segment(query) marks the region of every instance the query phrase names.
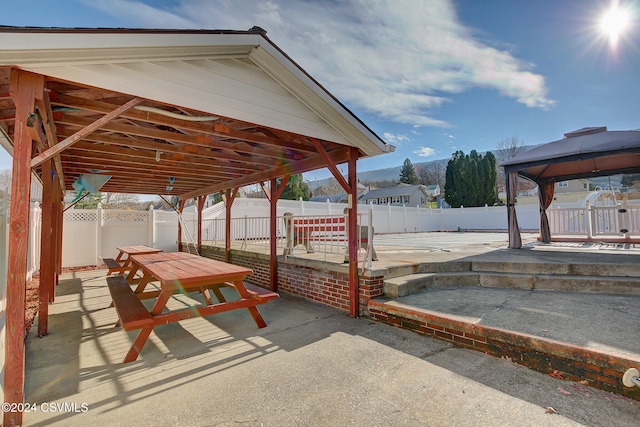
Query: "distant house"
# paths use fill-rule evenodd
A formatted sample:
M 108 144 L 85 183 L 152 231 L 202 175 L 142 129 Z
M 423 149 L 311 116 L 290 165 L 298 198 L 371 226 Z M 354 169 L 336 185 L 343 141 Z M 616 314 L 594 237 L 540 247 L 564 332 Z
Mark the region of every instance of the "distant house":
M 360 198 L 360 203 L 369 204 L 387 205 L 388 204 L 398 206 L 406 205 L 407 206 L 427 206 L 431 196 L 426 186 L 422 185 L 415 185 L 401 184 L 396 187 L 376 190 L 371 190 Z
M 440 188 L 438 184 L 434 184 L 426 187 L 428 192 L 430 196 L 434 197 L 434 198 L 441 194 L 441 192 Z
M 559 181 L 555 183 L 555 187 L 554 191 L 558 194 L 580 192 L 589 191 L 589 187 L 590 181 L 586 179 L 578 179 L 574 180 L 564 181 Z
M 347 203 L 348 198 L 346 192 L 341 194 L 322 195 L 314 196 L 310 197 L 309 201 L 314 202 L 326 202 L 327 200 L 331 203 Z
M 309 201 L 316 202 L 326 202 L 327 200 L 331 203 L 348 203 L 348 197 L 346 193 L 340 193 L 342 194 L 319 195 L 315 195 L 310 197 Z M 368 187 L 358 182 L 357 184 L 357 188 L 358 200 L 369 191 Z

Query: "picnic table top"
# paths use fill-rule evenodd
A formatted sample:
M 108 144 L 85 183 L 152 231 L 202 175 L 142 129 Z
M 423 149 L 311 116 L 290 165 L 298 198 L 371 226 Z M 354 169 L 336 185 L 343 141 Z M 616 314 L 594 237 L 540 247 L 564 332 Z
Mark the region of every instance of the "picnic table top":
M 164 250 L 142 245 L 137 245 L 133 246 L 127 246 L 117 247 L 118 250 L 123 253 L 127 253 L 128 255 L 141 254 L 149 254 L 162 252 Z
M 252 273 L 251 269 L 203 257 L 192 257 L 142 264 L 142 268 L 160 282 L 162 287 L 174 288 L 179 287 L 184 288 L 188 288 L 217 283 L 234 282 L 243 280 L 245 276 Z M 141 257 L 135 257 L 136 261 Z

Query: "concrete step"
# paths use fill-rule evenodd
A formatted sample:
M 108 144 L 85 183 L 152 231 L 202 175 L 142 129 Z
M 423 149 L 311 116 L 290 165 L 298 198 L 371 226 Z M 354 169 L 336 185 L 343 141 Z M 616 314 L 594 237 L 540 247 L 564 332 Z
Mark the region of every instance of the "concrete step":
M 474 260 L 471 264 L 471 270 L 478 272 L 494 272 L 513 273 L 544 274 L 582 276 L 630 277 L 640 278 L 640 263 L 612 263 L 604 264 L 600 263 L 552 262 L 542 262 L 535 260 L 531 262 L 493 261 L 478 261 Z
M 634 277 L 556 274 L 545 274 L 485 271 L 463 271 L 459 272 L 446 272 L 416 273 L 384 280 L 383 290 L 386 297 L 395 298 L 419 292 L 423 289 L 433 287 L 479 286 L 486 287 L 499 287 L 523 289 L 551 290 L 640 295 L 640 278 Z
M 610 277 L 631 277 L 640 278 L 640 263 L 611 263 L 559 262 L 535 260 L 529 262 L 520 260 L 515 263 L 512 259 L 503 261 L 477 260 L 470 261 L 427 262 L 389 267 L 388 272 L 384 277 L 391 279 L 418 273 L 463 272 L 481 272 L 512 273 L 541 275 L 597 276 Z

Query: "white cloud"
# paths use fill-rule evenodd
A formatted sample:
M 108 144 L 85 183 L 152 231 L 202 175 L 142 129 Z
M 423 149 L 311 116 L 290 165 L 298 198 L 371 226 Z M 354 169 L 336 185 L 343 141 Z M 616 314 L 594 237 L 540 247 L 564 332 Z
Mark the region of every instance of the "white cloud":
M 532 66 L 514 57 L 511 53 L 491 47 L 474 38 L 471 31 L 459 22 L 452 0 L 404 0 L 401 8 L 396 0 L 356 0 L 336 2 L 332 0 L 268 0 L 260 3 L 250 0 L 180 0 L 174 7 L 154 8 L 138 1 L 118 0 L 99 0 L 91 4 L 136 26 L 187 28 L 244 29 L 257 25 L 268 31 L 268 36 L 306 70 L 342 101 L 388 121 L 413 125 L 447 127 L 448 123 L 436 117 L 439 107 L 450 100 L 448 96 L 479 87 L 494 90 L 530 107 L 547 109 L 556 102 L 548 98 L 544 77 L 531 71 Z
M 430 157 L 436 154 L 436 150 L 432 148 L 426 147 L 418 147 L 420 148 L 412 152 L 420 157 Z
M 405 135 L 397 134 L 393 134 L 388 132 L 384 132 L 386 133 L 383 133 L 383 138 L 385 141 L 394 145 L 400 145 L 406 142 L 411 142 L 411 139 Z

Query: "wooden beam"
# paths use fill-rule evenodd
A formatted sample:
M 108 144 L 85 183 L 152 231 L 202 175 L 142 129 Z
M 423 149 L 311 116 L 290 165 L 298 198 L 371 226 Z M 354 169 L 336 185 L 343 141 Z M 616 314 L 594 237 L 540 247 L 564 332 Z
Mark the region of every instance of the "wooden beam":
M 52 211 L 57 208 L 53 199 L 54 193 L 53 186 L 58 184 L 53 182 L 53 176 L 52 161 L 48 161 L 42 164 L 42 178 L 43 188 L 41 230 L 40 280 L 39 287 L 38 329 L 38 336 L 41 337 L 48 334 L 48 317 L 49 293 L 53 287 L 55 270 L 55 242 L 52 238 L 54 229 L 52 220 L 54 216 Z
M 16 117 L 14 137 L 12 187 L 11 196 L 8 257 L 8 270 L 6 286 L 6 331 L 4 381 L 4 398 L 6 403 L 21 405 L 24 401 L 25 363 L 25 318 L 26 278 L 30 221 L 29 223 L 31 176 L 30 162 L 32 150 L 32 141 L 26 123 L 28 115 L 35 112 L 34 94 L 37 78 L 35 74 L 12 68 L 10 74 L 10 92 L 16 106 Z M 22 425 L 23 412 L 9 412 L 3 413 L 3 422 L 5 426 Z
M 225 205 L 226 216 L 225 221 L 225 261 L 229 263 L 230 261 L 230 255 L 231 247 L 230 249 L 231 219 L 231 208 L 239 189 L 238 186 L 232 190 L 228 188 L 223 195 L 222 194 Z
M 49 93 L 45 88 L 44 77 L 42 75 L 42 84 L 38 86 L 35 97 L 36 99 L 36 106 L 40 114 L 44 128 L 45 133 L 47 137 L 48 147 L 50 147 L 58 143 L 57 133 L 50 102 Z M 65 191 L 63 170 L 59 154 L 54 157 L 54 170 L 63 195 Z
M 190 156 L 188 153 L 184 152 L 180 154 L 174 153 L 163 153 L 160 161 L 156 161 L 156 155 L 155 151 L 131 149 L 118 146 L 108 146 L 86 142 L 78 142 L 67 152 L 74 153 L 79 150 L 91 153 L 100 153 L 95 155 L 101 159 L 107 158 L 103 155 L 110 155 L 110 159 L 130 158 L 134 157 L 136 158 L 145 159 L 147 164 L 158 166 L 165 164 L 182 163 L 190 168 L 194 165 L 199 165 L 208 168 L 215 168 L 230 173 L 239 170 L 241 174 L 247 174 L 246 170 L 253 171 L 260 171 L 268 169 L 264 166 L 254 164 L 252 158 L 245 159 L 243 164 L 224 162 L 218 161 L 215 157 L 215 153 L 211 153 L 208 158 Z M 275 165 L 271 164 L 268 166 L 272 167 Z
M 284 163 L 280 160 L 276 160 L 255 155 L 250 156 L 222 151 L 214 147 L 192 146 L 182 142 L 173 144 L 157 142 L 153 140 L 140 137 L 135 138 L 95 133 L 84 138 L 83 141 L 89 141 L 104 144 L 135 148 L 140 148 L 151 151 L 153 153 L 146 153 L 155 159 L 156 151 L 161 152 L 161 161 L 167 159 L 184 159 L 188 157 L 197 161 L 203 159 L 214 159 L 220 165 L 225 166 L 234 167 L 235 162 L 251 162 L 251 167 L 257 169 L 275 166 Z M 59 132 L 62 137 L 72 136 L 74 132 L 70 129 L 62 127 Z M 75 144 L 72 148 L 76 148 L 79 144 Z
M 271 192 L 267 188 L 264 181 L 260 181 L 259 184 L 263 192 L 268 200 L 271 201 Z
M 186 193 L 180 195 L 180 199 L 188 199 L 204 194 L 211 194 L 220 192 L 230 188 L 245 186 L 276 177 L 296 173 L 300 173 L 315 169 L 319 169 L 326 166 L 325 160 L 320 154 L 312 157 L 268 170 L 218 184 L 211 185 L 195 191 Z M 349 160 L 349 147 L 345 147 L 328 153 L 329 158 L 336 164 L 342 163 Z
M 356 162 L 359 153 L 357 148 L 352 147 L 348 164 L 348 174 L 349 186 L 351 190 L 348 197 L 350 197 L 349 203 L 348 228 L 349 274 L 350 304 L 350 313 L 351 317 L 359 317 L 359 289 L 358 266 L 358 240 L 360 235 L 357 223 L 358 218 L 357 215 L 357 179 Z
M 223 149 L 238 153 L 243 153 L 270 158 L 278 159 L 283 161 L 290 158 L 299 159 L 303 157 L 303 155 L 291 156 L 284 146 L 276 147 L 266 147 L 251 145 L 236 136 L 239 142 L 230 142 L 224 141 L 219 137 L 211 135 L 198 135 L 194 136 L 181 133 L 168 131 L 155 128 L 150 128 L 119 123 L 110 123 L 102 126 L 103 130 L 154 139 L 158 139 L 209 148 Z M 67 114 L 56 114 L 57 122 L 77 126 L 85 126 L 92 121 L 87 118 L 75 116 Z M 228 134 L 222 132 L 218 132 L 219 135 L 228 136 Z M 227 127 L 222 127 L 222 129 L 227 129 Z M 253 134 L 246 134 L 249 136 Z
M 315 153 L 313 147 L 287 139 L 280 137 L 265 136 L 255 133 L 234 130 L 226 126 L 216 127 L 209 123 L 191 122 L 169 117 L 156 113 L 131 110 L 121 116 L 125 118 L 152 123 L 159 125 L 169 126 L 174 128 L 188 131 L 216 136 L 222 136 L 240 140 L 258 143 L 279 149 L 283 147 L 295 151 L 302 153 Z M 113 104 L 105 102 L 74 97 L 57 93 L 52 93 L 53 102 L 58 105 L 93 111 L 98 113 L 105 114 L 113 109 Z
M 51 285 L 49 293 L 49 302 L 53 303 L 55 299 L 55 288 L 58 284 L 59 276 L 62 272 L 62 244 L 64 215 L 64 196 L 63 189 L 58 186 L 53 186 L 54 199 L 54 203 L 52 223 L 54 227 L 51 238 L 52 242 L 53 254 L 55 270 L 54 281 Z
M 199 196 L 197 199 L 197 222 L 198 226 L 197 245 L 198 254 L 200 254 L 202 249 L 202 213 L 207 196 Z
M 277 232 L 277 199 L 278 201 L 277 192 L 277 181 L 275 177 L 270 180 L 270 190 L 269 194 L 270 206 L 270 288 L 273 292 L 277 292 L 278 287 L 277 280 L 278 282 L 277 265 L 277 241 L 278 237 Z
M 43 151 L 45 148 L 46 137 L 45 136 L 42 129 L 42 123 L 38 114 L 30 114 L 28 117 L 26 122 L 27 126 L 27 131 L 29 132 L 31 139 L 35 142 L 37 147 L 39 151 Z
M 334 176 L 335 178 L 345 191 L 345 192 L 350 193 L 351 189 L 346 181 L 326 151 L 319 141 L 315 138 L 310 138 L 313 144 L 320 155 L 325 159 L 327 166 Z
M 182 252 L 182 221 L 178 220 L 178 252 Z M 178 202 L 177 212 L 179 216 L 181 216 L 184 208 L 185 204 L 186 201 L 182 200 Z
M 277 241 L 278 237 L 277 232 L 277 202 L 281 195 L 291 175 L 287 175 L 283 177 L 278 187 L 276 178 L 272 178 L 270 182 L 270 192 L 269 196 L 270 204 L 270 289 L 276 293 L 278 286 L 277 263 Z
M 79 141 L 84 137 L 94 132 L 120 115 L 124 112 L 139 104 L 142 100 L 138 98 L 133 98 L 128 102 L 112 111 L 84 128 L 72 136 L 67 138 L 48 149 L 44 152 L 32 159 L 31 163 L 31 167 L 37 167 L 45 161 L 53 157 Z

